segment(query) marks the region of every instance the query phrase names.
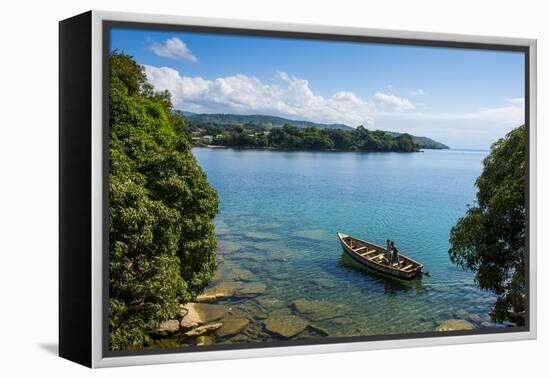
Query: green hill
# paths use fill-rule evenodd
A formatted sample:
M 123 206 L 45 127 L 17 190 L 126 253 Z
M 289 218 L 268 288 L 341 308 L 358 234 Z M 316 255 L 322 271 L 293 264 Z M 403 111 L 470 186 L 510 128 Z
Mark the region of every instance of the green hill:
M 426 137 L 419 137 L 413 136 L 413 142 L 418 145 L 420 149 L 450 149 L 450 147 L 440 142 L 431 139 Z
M 268 127 L 281 127 L 287 123 L 299 128 L 315 127 L 319 128 L 338 129 L 350 130 L 354 128 L 343 124 L 325 124 L 306 121 L 292 120 L 280 117 L 261 115 L 248 115 L 226 114 L 200 114 L 188 112 L 180 112 L 192 122 L 202 124 L 232 125 L 237 124 L 247 124 Z
M 450 147 L 442 143 L 429 138 L 425 137 L 412 136 L 413 140 L 414 143 L 418 145 L 420 149 L 449 149 Z M 393 132 L 386 132 L 390 135 L 395 136 L 397 136 L 401 133 Z

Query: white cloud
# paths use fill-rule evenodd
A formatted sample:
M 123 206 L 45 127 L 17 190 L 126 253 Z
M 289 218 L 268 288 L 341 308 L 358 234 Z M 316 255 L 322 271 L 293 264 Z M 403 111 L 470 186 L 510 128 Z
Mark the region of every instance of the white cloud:
M 506 100 L 508 101 L 506 102 L 513 104 L 520 105 L 524 105 L 525 103 L 525 99 L 523 98 L 510 98 Z
M 278 79 L 283 81 L 289 83 L 293 80 L 297 80 L 295 79 L 297 78 L 289 76 L 286 72 L 278 71 L 277 72 L 275 76 L 275 79 Z
M 427 91 L 426 93 L 423 89 L 419 88 L 419 89 L 409 91 L 409 95 L 414 96 L 422 96 L 427 95 Z
M 154 41 L 149 45 L 149 49 L 155 54 L 159 56 L 174 59 L 186 61 L 193 63 L 197 63 L 198 59 L 183 41 L 177 37 L 173 37 L 166 40 L 162 44 Z
M 343 123 L 355 126 L 373 124 L 372 114 L 373 104 L 350 92 L 338 92 L 329 97 L 324 97 L 313 93 L 307 80 L 299 79 L 282 72 L 278 73 L 277 77 L 282 81 L 282 85 L 265 83 L 257 78 L 239 74 L 210 80 L 199 77 L 188 77 L 180 75 L 178 71 L 165 67 L 156 67 L 145 65 L 145 71 L 149 81 L 157 90 L 169 90 L 172 94 L 174 105 L 178 108 L 198 112 L 218 112 L 248 114 L 264 114 L 277 115 L 297 119 L 328 123 Z
M 407 99 L 398 97 L 394 95 L 390 95 L 378 92 L 374 96 L 374 100 L 377 106 L 382 109 L 393 110 L 401 111 L 414 109 L 414 105 Z

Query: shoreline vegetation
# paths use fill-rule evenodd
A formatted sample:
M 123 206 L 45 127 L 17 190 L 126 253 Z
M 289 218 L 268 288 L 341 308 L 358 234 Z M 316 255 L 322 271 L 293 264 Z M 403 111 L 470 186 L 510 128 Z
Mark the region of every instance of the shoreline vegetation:
M 327 149 L 310 149 L 306 148 L 274 147 L 269 147 L 247 146 L 230 146 L 209 144 L 199 143 L 194 143 L 192 147 L 197 148 L 223 149 L 244 150 L 256 150 L 273 151 L 296 152 L 351 152 L 363 152 L 367 153 L 378 152 L 382 153 L 387 152 L 407 153 L 412 152 L 423 152 L 423 150 L 419 149 L 412 151 L 382 151 L 360 150 Z
M 210 141 L 212 145 L 234 148 L 247 148 L 299 150 L 330 151 L 366 151 L 389 152 L 417 152 L 421 149 L 413 141 L 412 135 L 407 134 L 391 135 L 382 130 L 370 131 L 361 126 L 354 130 L 330 129 L 323 129 L 315 127 L 299 128 L 290 124 L 286 124 L 281 128 L 273 128 L 268 131 L 256 131 L 252 129 L 245 129 L 244 125 L 237 124 L 228 129 L 223 130 L 212 138 L 198 140 L 191 137 L 192 142 Z
M 268 290 L 265 284 L 254 280 L 251 272 L 242 269 L 223 276 L 217 269 L 217 262 L 230 257 L 221 253 L 214 229 L 214 219 L 218 212 L 218 193 L 210 184 L 191 151 L 193 144 L 215 148 L 255 148 L 279 150 L 417 152 L 421 147 L 411 135 L 368 130 L 361 126 L 352 130 L 336 128 L 299 127 L 289 124 L 267 130 L 260 126 L 235 124 L 229 126 L 192 124 L 173 108 L 169 91 L 156 92 L 148 82 L 142 68 L 131 56 L 115 51 L 110 56 L 109 200 L 109 348 L 114 351 L 152 347 L 173 347 L 209 345 L 218 342 L 249 342 L 248 334 L 268 334 L 275 340 L 330 337 L 333 330 L 320 327 L 314 322 L 326 320 L 345 327 L 345 316 L 337 316 L 338 307 L 324 300 L 297 299 L 283 307 L 274 299 L 261 296 Z M 444 332 L 517 325 L 501 321 L 524 315 L 524 244 L 525 210 L 523 206 L 524 154 L 524 129 L 519 128 L 497 142 L 484 162 L 484 171 L 475 184 L 479 187 L 478 201 L 451 231 L 451 260 L 465 269 L 475 271 L 479 286 L 499 295 L 492 321 L 461 309 L 453 313 L 454 318 L 433 326 L 432 331 Z M 254 301 L 255 315 L 230 311 L 232 302 Z M 505 250 L 504 263 L 494 247 L 503 239 L 510 247 Z M 510 219 L 506 227 L 497 227 L 497 219 Z M 512 280 L 490 281 L 495 275 Z M 325 288 L 321 276 L 319 290 Z M 235 254 L 238 248 L 225 252 Z
M 188 126 L 185 131 L 190 142 L 196 147 L 215 146 L 244 149 L 304 150 L 313 151 L 354 151 L 377 152 L 417 152 L 421 149 L 446 149 L 450 147 L 425 137 L 418 137 L 403 133 L 390 132 L 379 130 L 369 130 L 361 125 L 354 129 L 343 125 L 341 129 L 333 125 L 313 124 L 305 123 L 309 126 L 299 126 L 304 122 L 287 120 L 294 123 L 286 123 L 279 127 L 268 125 L 246 123 L 242 124 L 213 123 L 214 121 L 223 122 L 242 118 L 232 115 L 218 115 L 218 117 L 206 118 L 211 122 L 203 123 L 187 122 Z M 184 118 L 183 112 L 175 111 L 173 116 Z M 260 116 L 247 116 L 254 120 Z
M 342 124 L 330 124 L 293 120 L 286 118 L 262 115 L 214 114 L 200 114 L 175 110 L 174 115 L 187 119 L 187 135 L 194 145 L 210 145 L 214 140 L 216 144 L 234 148 L 253 147 L 260 148 L 269 147 L 280 149 L 324 150 L 329 151 L 381 151 L 404 150 L 408 149 L 398 137 L 409 134 L 378 130 L 369 130 L 362 126 L 355 128 Z M 420 149 L 449 149 L 449 146 L 429 138 L 410 135 L 413 145 Z M 272 132 L 276 133 L 270 136 Z

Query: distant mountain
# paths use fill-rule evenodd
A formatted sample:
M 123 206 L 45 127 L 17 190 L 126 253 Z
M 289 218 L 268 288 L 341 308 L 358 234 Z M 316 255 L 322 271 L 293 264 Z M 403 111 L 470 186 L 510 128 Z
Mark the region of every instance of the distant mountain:
M 334 129 L 353 130 L 354 128 L 344 124 L 328 124 L 305 121 L 293 120 L 281 117 L 260 115 L 215 114 L 203 113 L 202 114 L 185 111 L 176 110 L 176 113 L 184 116 L 191 122 L 199 124 L 213 124 L 229 126 L 236 124 L 247 124 L 266 127 L 282 127 L 286 122 L 296 127 L 302 128 L 312 127 Z M 446 145 L 426 137 L 412 136 L 414 143 L 418 145 L 420 149 L 450 149 Z M 401 133 L 393 132 L 386 132 L 390 135 L 397 136 Z
M 327 124 L 305 121 L 293 120 L 275 116 L 257 115 L 218 114 L 199 114 L 190 112 L 180 111 L 179 112 L 188 118 L 191 122 L 205 124 L 209 123 L 223 125 L 246 124 L 252 124 L 257 126 L 272 127 L 281 127 L 286 123 L 292 124 L 294 126 L 300 128 L 313 127 L 335 129 L 353 130 L 353 128 L 344 124 Z
M 178 110 L 174 110 L 175 113 L 181 115 L 182 115 L 188 118 L 194 116 L 199 114 L 197 113 L 196 113 L 188 111 Z
M 442 143 L 429 138 L 425 137 L 412 136 L 413 142 L 418 145 L 420 149 L 449 149 L 450 147 Z M 401 133 L 393 132 L 386 132 L 390 135 L 395 136 L 397 136 Z
M 418 145 L 420 149 L 450 149 L 450 147 L 440 142 L 431 139 L 426 137 L 422 137 L 412 136 L 413 138 L 413 142 Z

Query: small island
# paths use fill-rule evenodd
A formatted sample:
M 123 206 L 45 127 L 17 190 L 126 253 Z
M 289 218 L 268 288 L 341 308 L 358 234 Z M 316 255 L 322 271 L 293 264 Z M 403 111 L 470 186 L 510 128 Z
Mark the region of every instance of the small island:
M 418 137 L 405 133 L 390 132 L 381 130 L 370 130 L 361 125 L 355 128 L 339 124 L 320 124 L 311 122 L 297 121 L 276 117 L 270 117 L 257 115 L 241 116 L 226 114 L 211 115 L 177 112 L 174 113 L 178 117 L 186 118 L 188 126 L 185 130 L 190 141 L 195 147 L 205 147 L 210 146 L 234 148 L 241 148 L 328 151 L 362 151 L 385 152 L 416 152 L 422 149 L 447 149 L 450 147 L 426 137 Z

